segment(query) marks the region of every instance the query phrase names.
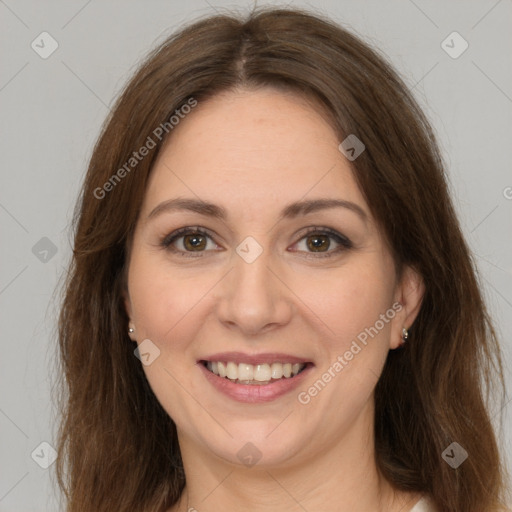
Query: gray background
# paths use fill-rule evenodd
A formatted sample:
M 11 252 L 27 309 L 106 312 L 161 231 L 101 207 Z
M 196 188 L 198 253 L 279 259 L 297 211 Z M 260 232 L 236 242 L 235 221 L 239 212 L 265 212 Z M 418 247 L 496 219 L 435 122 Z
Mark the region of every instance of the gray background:
M 0 52 L 1 158 L 0 221 L 2 233 L 0 277 L 1 344 L 2 350 L 0 381 L 0 511 L 57 511 L 53 488 L 53 466 L 46 470 L 38 465 L 48 461 L 49 448 L 40 442 L 54 444 L 56 427 L 50 393 L 55 359 L 56 287 L 70 256 L 70 223 L 73 207 L 92 147 L 112 101 L 139 60 L 155 45 L 186 21 L 227 7 L 242 10 L 252 2 L 229 3 L 220 1 L 190 0 L 185 3 L 168 1 L 46 1 L 0 0 Z M 512 79 L 511 41 L 512 7 L 510 0 L 448 1 L 417 0 L 369 1 L 289 2 L 290 6 L 303 6 L 329 15 L 381 49 L 405 77 L 434 126 L 448 166 L 455 201 L 467 239 L 473 249 L 490 309 L 502 338 L 509 389 L 511 382 L 512 343 L 512 175 L 511 171 Z M 440 43 L 455 30 L 470 44 L 467 50 L 456 59 L 446 54 Z M 501 445 L 512 467 L 512 403 L 506 405 Z M 45 30 L 58 42 L 58 49 L 44 60 L 31 47 L 32 40 L 41 47 L 39 34 Z M 44 41 L 45 52 L 50 48 L 49 38 Z M 456 52 L 461 41 L 453 42 Z

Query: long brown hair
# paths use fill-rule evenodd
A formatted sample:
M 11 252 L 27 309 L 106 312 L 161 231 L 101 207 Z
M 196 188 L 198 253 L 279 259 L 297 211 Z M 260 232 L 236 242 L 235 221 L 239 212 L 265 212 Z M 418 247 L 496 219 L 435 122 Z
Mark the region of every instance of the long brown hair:
M 122 302 L 128 253 L 150 170 L 166 137 L 172 137 L 171 115 L 191 100 L 201 102 L 220 92 L 239 87 L 271 86 L 300 93 L 319 102 L 330 116 L 340 140 L 355 133 L 367 148 L 352 164 L 355 177 L 392 250 L 398 270 L 408 264 L 420 273 L 426 286 L 422 306 L 404 349 L 390 352 L 375 391 L 375 429 L 377 469 L 398 489 L 428 492 L 442 512 L 487 512 L 505 504 L 505 473 L 489 411 L 489 396 L 504 397 L 504 381 L 499 345 L 481 295 L 476 270 L 450 200 L 445 167 L 430 125 L 405 85 L 386 60 L 356 36 L 327 19 L 297 9 L 256 9 L 245 18 L 219 14 L 193 23 L 171 37 L 149 55 L 117 100 L 94 149 L 74 218 L 74 251 L 66 283 L 59 325 L 61 423 L 59 427 L 57 475 L 69 512 L 140 511 L 163 510 L 177 502 L 186 482 L 175 427 L 151 390 L 127 334 L 128 318 Z M 470 456 L 455 470 L 443 460 L 442 452 L 456 441 Z M 143 145 L 149 149 L 145 157 L 130 160 Z

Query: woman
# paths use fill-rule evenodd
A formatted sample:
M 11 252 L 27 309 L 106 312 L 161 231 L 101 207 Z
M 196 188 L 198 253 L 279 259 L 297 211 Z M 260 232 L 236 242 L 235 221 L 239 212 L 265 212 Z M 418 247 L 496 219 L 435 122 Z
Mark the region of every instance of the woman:
M 60 434 L 57 474 L 70 511 L 157 511 L 268 510 L 489 512 L 505 509 L 505 474 L 484 396 L 493 383 L 503 384 L 500 351 L 448 193 L 442 160 L 429 124 L 399 77 L 379 55 L 356 37 L 329 21 L 298 10 L 271 9 L 254 11 L 246 20 L 220 15 L 197 22 L 174 35 L 149 56 L 119 98 L 94 150 L 77 210 L 74 255 L 60 321 L 60 346 L 67 393 Z

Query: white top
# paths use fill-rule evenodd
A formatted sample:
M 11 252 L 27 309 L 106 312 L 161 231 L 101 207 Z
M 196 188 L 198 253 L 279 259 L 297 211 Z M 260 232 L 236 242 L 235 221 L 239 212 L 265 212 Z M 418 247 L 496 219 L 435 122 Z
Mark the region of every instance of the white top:
M 423 496 L 410 511 L 411 512 L 438 512 L 437 509 L 432 502 L 429 497 Z

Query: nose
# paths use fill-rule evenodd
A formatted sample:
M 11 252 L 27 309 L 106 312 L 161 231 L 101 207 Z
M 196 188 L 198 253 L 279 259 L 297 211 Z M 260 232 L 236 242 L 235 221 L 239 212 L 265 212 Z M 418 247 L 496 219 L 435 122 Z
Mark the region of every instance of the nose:
M 219 297 L 217 309 L 218 318 L 223 324 L 232 329 L 237 329 L 246 336 L 261 334 L 287 324 L 291 320 L 293 312 L 293 294 L 287 286 L 278 269 L 271 268 L 271 262 L 265 249 L 256 260 L 249 263 L 237 254 L 234 255 L 233 267 L 220 284 Z

